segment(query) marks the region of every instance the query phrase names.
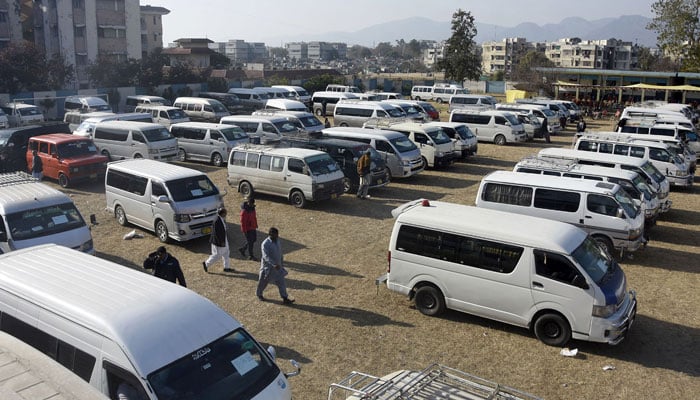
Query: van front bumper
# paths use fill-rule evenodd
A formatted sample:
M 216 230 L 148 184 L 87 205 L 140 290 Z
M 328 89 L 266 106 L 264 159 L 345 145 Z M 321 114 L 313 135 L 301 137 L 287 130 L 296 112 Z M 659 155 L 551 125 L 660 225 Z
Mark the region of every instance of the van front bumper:
M 170 236 L 177 241 L 186 241 L 197 238 L 210 235 L 213 222 L 216 218 L 216 213 L 214 216 L 206 218 L 200 218 L 193 220 L 188 223 L 175 223 L 175 232 L 170 232 Z
M 692 186 L 694 181 L 694 176 L 692 175 L 680 176 L 670 175 L 666 175 L 666 177 L 669 182 L 671 186 L 675 186 L 688 187 Z
M 596 342 L 600 342 L 607 343 L 611 345 L 616 345 L 623 341 L 627 335 L 633 323 L 636 316 L 637 307 L 636 294 L 635 290 L 630 290 L 627 294 L 626 298 L 623 304 L 617 312 L 608 318 L 603 318 L 593 317 L 591 323 L 591 328 L 588 340 Z

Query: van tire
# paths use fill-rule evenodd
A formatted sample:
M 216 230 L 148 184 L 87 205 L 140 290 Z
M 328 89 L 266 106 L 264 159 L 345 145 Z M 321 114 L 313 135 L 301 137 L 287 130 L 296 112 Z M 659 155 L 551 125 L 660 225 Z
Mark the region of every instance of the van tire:
M 295 207 L 299 208 L 303 208 L 306 204 L 306 200 L 304 194 L 299 190 L 293 190 L 290 195 L 290 201 Z
M 343 179 L 343 192 L 346 193 L 350 193 L 352 189 L 352 185 L 349 178 L 347 178 L 347 177 Z
M 414 100 L 417 101 L 421 101 L 421 100 L 420 96 L 415 96 Z
M 167 226 L 164 221 L 160 220 L 157 220 L 155 226 L 155 232 L 159 240 L 163 243 L 167 243 L 168 241 L 168 230 Z
M 442 98 L 437 98 L 436 101 L 438 104 L 442 104 L 443 102 Z
M 428 163 L 428 160 L 424 157 L 422 157 L 422 161 L 425 169 L 426 169 L 430 167 Z
M 419 287 L 416 291 L 414 299 L 416 308 L 424 315 L 432 316 L 436 316 L 444 312 L 446 307 L 444 297 L 440 291 L 440 290 L 435 287 L 430 285 Z
M 138 153 L 136 154 L 135 154 L 133 158 L 136 159 L 141 159 L 144 157 L 140 154 Z
M 70 183 L 69 179 L 65 174 L 61 173 L 59 173 L 58 180 L 58 182 L 61 187 L 66 188 L 68 187 Z
M 342 122 L 338 125 L 341 127 L 347 127 L 350 125 L 346 124 L 348 123 Z
M 324 115 L 322 115 L 322 110 L 320 109 L 316 109 L 315 112 L 316 115 L 320 117 Z
M 122 207 L 118 205 L 118 206 L 115 207 L 115 217 L 118 224 L 122 226 L 126 226 L 128 222 L 127 219 L 125 212 Z
M 534 325 L 534 333 L 539 340 L 548 345 L 557 347 L 561 347 L 567 344 L 571 338 L 571 328 L 565 318 L 558 314 L 552 313 L 545 313 L 538 317 Z
M 180 148 L 179 150 L 178 148 L 177 158 L 178 156 L 178 161 L 183 162 L 185 162 L 187 158 L 187 157 L 186 153 L 184 149 Z
M 239 188 L 239 193 L 245 198 L 249 198 L 253 193 L 254 192 L 252 187 L 250 183 L 246 181 L 244 181 L 240 183 Z
M 497 145 L 502 146 L 506 144 L 507 142 L 505 136 L 504 136 L 500 134 L 494 138 L 494 143 Z
M 103 156 L 107 157 L 107 162 L 112 161 L 111 158 L 109 151 L 105 150 L 102 150 L 101 153 Z
M 224 163 L 224 161 L 222 155 L 218 153 L 214 153 L 212 156 L 212 164 L 217 167 L 221 167 Z
M 612 243 L 608 238 L 601 236 L 595 235 L 597 236 L 593 236 L 593 238 L 598 245 L 606 250 L 611 257 L 614 257 L 615 251 L 614 247 Z

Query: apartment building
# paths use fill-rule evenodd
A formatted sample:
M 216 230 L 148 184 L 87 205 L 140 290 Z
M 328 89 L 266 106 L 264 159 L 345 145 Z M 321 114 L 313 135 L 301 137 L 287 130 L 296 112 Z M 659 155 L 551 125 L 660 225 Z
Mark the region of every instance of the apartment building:
M 555 66 L 565 68 L 583 68 L 598 69 L 631 70 L 637 68 L 639 47 L 635 44 L 616 39 L 598 40 L 581 40 L 577 38 L 567 38 L 543 44 L 545 56 L 554 62 Z
M 169 14 L 169 10 L 163 7 L 146 5 L 140 7 L 141 37 L 141 48 L 142 56 L 145 56 L 158 48 L 163 48 L 163 31 L 162 16 Z
M 223 54 L 230 59 L 233 64 L 243 64 L 263 61 L 268 58 L 268 51 L 264 42 L 248 42 L 241 40 L 232 39 L 224 42 L 213 43 L 209 45 L 209 48 Z
M 212 40 L 204 38 L 182 38 L 175 41 L 175 46 L 163 49 L 162 54 L 169 58 L 170 65 L 183 64 L 189 65 L 196 68 L 206 68 L 210 66 L 210 58 L 214 51 L 209 46 L 214 43 Z
M 493 74 L 499 72 L 503 72 L 507 78 L 519 62 L 520 58 L 528 52 L 535 49 L 534 45 L 525 38 L 506 38 L 500 41 L 483 42 L 482 47 L 482 71 L 486 74 Z

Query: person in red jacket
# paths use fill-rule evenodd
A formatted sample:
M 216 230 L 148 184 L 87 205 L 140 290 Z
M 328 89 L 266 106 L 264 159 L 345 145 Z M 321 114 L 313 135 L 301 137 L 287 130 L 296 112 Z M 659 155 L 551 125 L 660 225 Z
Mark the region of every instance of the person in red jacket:
M 240 219 L 240 226 L 246 241 L 238 250 L 245 257 L 247 248 L 249 260 L 258 261 L 253 252 L 254 244 L 257 239 L 256 231 L 258 227 L 255 205 L 255 199 L 252 196 L 241 204 Z

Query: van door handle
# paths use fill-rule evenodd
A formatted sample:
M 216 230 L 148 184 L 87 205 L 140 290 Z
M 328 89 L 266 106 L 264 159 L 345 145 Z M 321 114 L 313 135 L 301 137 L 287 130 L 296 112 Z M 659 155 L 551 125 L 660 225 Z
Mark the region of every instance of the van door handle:
M 532 281 L 533 288 L 534 287 L 543 289 L 544 287 L 544 285 L 539 282 L 535 281 Z
M 586 215 L 585 218 L 590 219 L 593 217 L 589 215 Z

